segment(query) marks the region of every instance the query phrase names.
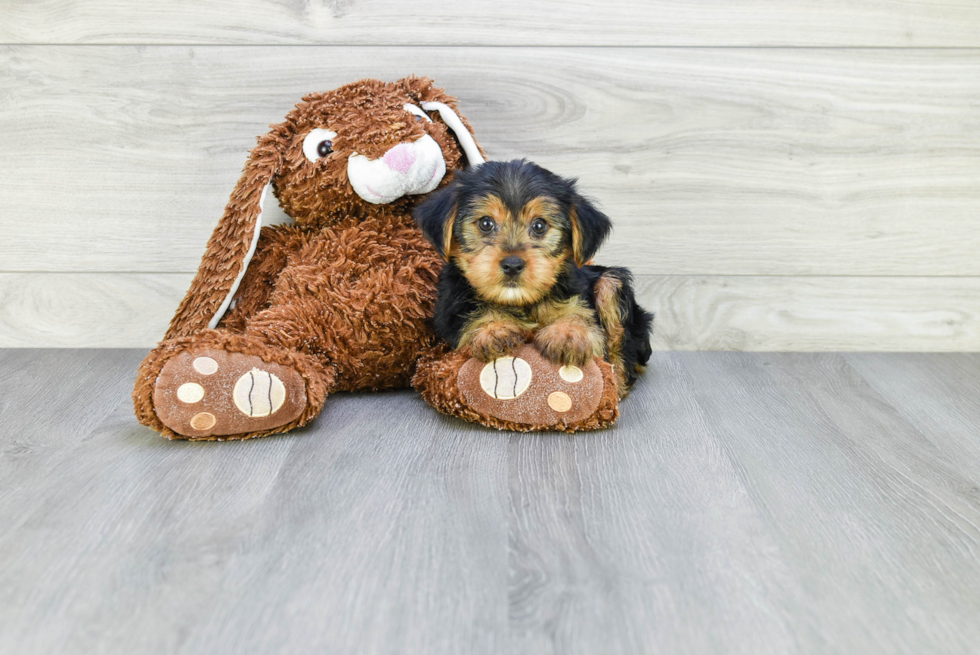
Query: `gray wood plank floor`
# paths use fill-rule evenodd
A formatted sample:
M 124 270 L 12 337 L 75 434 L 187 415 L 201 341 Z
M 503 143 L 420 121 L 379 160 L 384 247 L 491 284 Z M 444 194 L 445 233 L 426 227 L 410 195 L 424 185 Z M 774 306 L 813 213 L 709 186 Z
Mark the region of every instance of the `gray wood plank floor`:
M 425 653 L 976 653 L 980 636 L 980 355 L 697 353 L 657 353 L 614 430 L 573 436 L 508 434 L 443 418 L 410 391 L 334 396 L 314 425 L 288 435 L 242 443 L 170 443 L 134 422 L 128 393 L 142 350 L 4 350 L 0 363 L 0 653 Z

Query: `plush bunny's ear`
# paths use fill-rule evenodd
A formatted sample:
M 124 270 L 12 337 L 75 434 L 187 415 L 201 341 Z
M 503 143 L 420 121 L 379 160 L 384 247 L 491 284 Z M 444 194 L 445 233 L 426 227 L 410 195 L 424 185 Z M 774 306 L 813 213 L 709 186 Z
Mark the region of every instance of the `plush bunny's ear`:
M 444 188 L 432 194 L 414 210 L 413 216 L 427 238 L 433 245 L 442 257 L 448 261 L 452 242 L 453 229 L 458 210 L 456 194 L 457 190 L 457 183 L 453 182 Z
M 590 202 L 579 194 L 575 193 L 570 211 L 570 218 L 572 226 L 572 235 L 573 255 L 576 265 L 581 267 L 591 260 L 613 227 L 610 219 Z
M 471 133 L 456 113 L 446 104 L 439 102 L 422 102 L 422 108 L 426 111 L 438 111 L 443 121 L 454 133 L 469 162 L 470 168 L 486 163 Z
M 276 202 L 275 197 L 269 198 L 269 185 L 283 162 L 275 131 L 260 138 L 258 145 L 251 153 L 222 217 L 211 236 L 196 277 L 171 322 L 166 338 L 190 335 L 206 327 L 215 327 L 230 305 L 257 245 L 262 223 L 263 205 L 269 202 Z
M 450 130 L 454 133 L 470 167 L 475 167 L 485 162 L 484 154 L 472 135 L 472 131 L 465 118 L 459 116 L 454 108 L 457 104 L 457 99 L 449 95 L 442 89 L 435 86 L 432 78 L 409 76 L 398 82 L 419 105 L 427 112 L 435 111 Z

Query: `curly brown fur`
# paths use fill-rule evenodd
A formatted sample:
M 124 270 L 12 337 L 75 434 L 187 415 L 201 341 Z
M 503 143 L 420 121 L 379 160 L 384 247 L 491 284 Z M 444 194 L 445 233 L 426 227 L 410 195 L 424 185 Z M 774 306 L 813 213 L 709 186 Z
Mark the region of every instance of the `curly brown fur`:
M 356 152 L 375 159 L 396 145 L 429 134 L 441 147 L 448 172 L 464 165 L 464 156 L 448 127 L 435 116 L 432 123 L 416 120 L 402 108 L 407 103 L 442 102 L 457 110 L 457 101 L 427 79 L 410 77 L 395 83 L 364 79 L 329 92 L 309 94 L 286 117 L 284 122 L 273 126 L 252 151 L 219 224 L 210 239 L 198 273 L 174 317 L 165 339 L 190 334 L 206 326 L 231 288 L 250 241 L 259 212 L 258 201 L 266 184 L 271 183 L 284 210 L 301 226 L 315 228 L 338 224 L 356 225 L 368 217 L 408 224 L 407 218 L 421 197 L 407 196 L 385 206 L 366 203 L 352 190 L 346 171 L 347 157 Z M 302 141 L 312 128 L 330 128 L 339 134 L 332 142 L 333 153 L 312 163 L 303 154 Z
M 282 122 L 258 139 L 204 255 L 199 271 L 174 317 L 164 340 L 141 364 L 133 396 L 139 421 L 171 437 L 182 437 L 163 424 L 154 410 L 152 388 L 166 362 L 178 353 L 208 345 L 292 367 L 302 375 L 309 404 L 297 420 L 270 430 L 221 437 L 244 438 L 288 430 L 315 417 L 328 393 L 337 390 L 377 389 L 409 385 L 419 354 L 436 342 L 428 319 L 434 307 L 437 278 L 443 263 L 410 216 L 423 195 L 405 195 L 387 204 L 368 203 L 355 192 L 348 177 L 348 156 L 357 153 L 375 161 L 399 144 L 414 142 L 427 134 L 439 146 L 447 171 L 440 185 L 445 186 L 467 161 L 456 138 L 437 113 L 427 112 L 428 120 L 406 111 L 405 106 L 439 101 L 458 111 L 456 100 L 426 78 L 409 77 L 392 83 L 366 79 L 328 92 L 307 95 Z M 208 328 L 245 266 L 260 211 L 259 201 L 268 183 L 294 225 L 264 226 L 231 305 L 214 330 Z M 304 139 L 314 129 L 328 129 L 337 134 L 314 162 L 303 152 Z M 277 202 L 270 194 L 265 203 Z
M 541 353 L 554 363 L 580 366 L 595 356 L 607 356 L 616 372 L 619 392 L 624 395 L 649 357 L 649 333 L 652 317 L 636 304 L 628 271 L 587 265 L 611 228 L 610 220 L 577 192 L 574 183 L 526 161 L 489 162 L 459 174 L 449 186 L 433 195 L 414 212 L 424 232 L 448 262 L 441 273 L 434 322 L 436 333 L 455 347 L 474 346 L 473 355 L 485 361 L 513 352 L 523 344 L 518 335 L 531 331 Z

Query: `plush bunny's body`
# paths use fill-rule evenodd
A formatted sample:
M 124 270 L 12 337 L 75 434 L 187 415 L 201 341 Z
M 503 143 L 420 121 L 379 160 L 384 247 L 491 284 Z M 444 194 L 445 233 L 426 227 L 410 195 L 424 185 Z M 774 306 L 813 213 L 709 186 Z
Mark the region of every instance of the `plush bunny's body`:
M 163 340 L 141 363 L 133 395 L 138 421 L 172 438 L 203 440 L 251 438 L 289 430 L 316 418 L 330 392 L 415 386 L 425 400 L 444 413 L 493 427 L 520 430 L 579 430 L 606 427 L 618 418 L 618 396 L 611 364 L 598 357 L 572 378 L 530 350 L 488 365 L 437 342 L 430 324 L 443 262 L 412 219 L 412 211 L 426 194 L 448 183 L 455 170 L 485 161 L 465 120 L 456 113 L 456 100 L 424 78 L 411 77 L 392 83 L 364 79 L 326 93 L 308 95 L 284 121 L 258 140 L 208 246 L 200 267 Z M 277 199 L 293 224 L 262 225 Z M 498 390 L 510 386 L 522 392 L 503 397 Z M 498 378 L 520 373 L 521 381 Z
M 408 386 L 420 354 L 435 343 L 429 324 L 441 262 L 410 216 L 421 196 L 449 180 L 452 171 L 471 159 L 483 159 L 464 122 L 453 110 L 457 102 L 424 78 L 407 78 L 394 83 L 363 80 L 323 94 L 308 95 L 287 118 L 259 140 L 213 236 L 196 277 L 161 344 L 141 364 L 133 396 L 138 420 L 170 437 L 198 439 L 245 438 L 280 432 L 305 424 L 318 414 L 328 394 L 337 390 L 379 389 Z M 263 209 L 277 200 L 296 224 L 261 226 Z

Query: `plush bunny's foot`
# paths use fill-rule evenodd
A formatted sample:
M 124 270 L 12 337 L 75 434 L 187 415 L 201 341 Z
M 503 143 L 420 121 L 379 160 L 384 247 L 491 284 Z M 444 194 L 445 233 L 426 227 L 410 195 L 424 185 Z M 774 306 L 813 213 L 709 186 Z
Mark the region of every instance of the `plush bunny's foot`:
M 263 361 L 260 357 L 214 348 L 202 348 L 178 353 L 167 361 L 156 380 L 153 392 L 153 401 L 157 416 L 166 427 L 179 435 L 193 439 L 210 438 L 271 430 L 296 420 L 307 406 L 307 397 L 303 378 L 296 370 L 284 365 Z
M 459 371 L 457 384 L 468 405 L 477 412 L 509 422 L 533 425 L 573 425 L 593 414 L 599 405 L 603 384 L 602 375 L 595 361 L 589 361 L 581 368 L 573 366 L 557 366 L 545 360 L 533 345 L 524 345 L 511 357 L 502 357 L 485 364 L 477 359 L 468 360 Z
M 556 365 L 546 360 L 532 344 L 526 344 L 510 357 L 504 357 L 485 363 L 458 351 L 431 354 L 420 362 L 413 384 L 422 394 L 425 400 L 444 413 L 492 427 L 521 431 L 555 430 L 560 431 L 592 430 L 606 427 L 618 419 L 618 393 L 611 365 L 600 359 L 595 359 L 580 367 Z

